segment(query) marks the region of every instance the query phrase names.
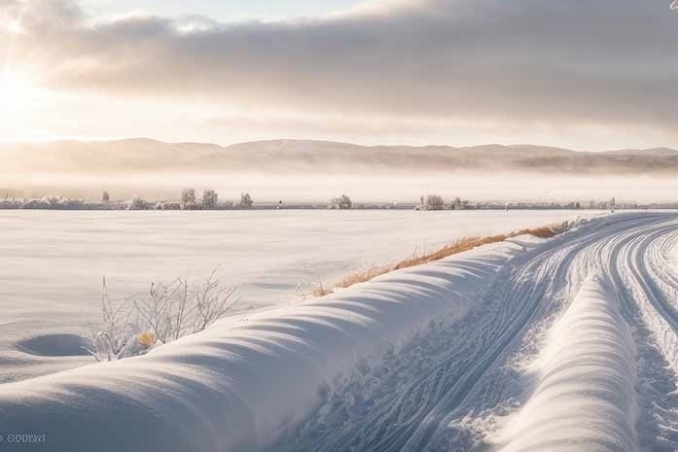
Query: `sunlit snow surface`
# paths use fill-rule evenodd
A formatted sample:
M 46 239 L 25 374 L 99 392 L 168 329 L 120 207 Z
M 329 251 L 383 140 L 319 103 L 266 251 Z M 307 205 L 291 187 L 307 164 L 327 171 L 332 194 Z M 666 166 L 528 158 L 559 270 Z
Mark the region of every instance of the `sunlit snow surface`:
M 461 237 L 492 234 L 595 215 L 600 213 L 543 211 L 538 212 L 504 211 L 472 212 L 352 211 L 166 212 L 30 212 L 0 211 L 0 229 L 2 236 L 0 261 L 0 382 L 12 381 L 88 363 L 92 359 L 83 355 L 78 338 L 64 335 L 79 334 L 90 335 L 90 329 L 99 327 L 101 315 L 101 283 L 104 274 L 113 299 L 147 294 L 151 282 L 168 281 L 180 276 L 198 282 L 216 268 L 222 284 L 236 286 L 237 310 L 295 303 L 307 297 L 320 280 L 327 285 L 363 266 L 386 263 L 441 246 Z
M 580 222 L 571 231 L 548 240 L 517 239 L 493 244 L 435 262 L 394 272 L 320 299 L 272 308 L 224 319 L 205 331 L 152 350 L 148 355 L 101 365 L 92 365 L 0 386 L 0 431 L 44 435 L 44 451 L 136 451 L 395 452 L 492 451 L 596 452 L 678 451 L 678 393 L 676 389 L 678 362 L 678 213 L 649 212 L 617 214 Z M 45 349 L 45 343 L 23 342 L 27 350 Z M 69 336 L 57 341 L 68 349 Z

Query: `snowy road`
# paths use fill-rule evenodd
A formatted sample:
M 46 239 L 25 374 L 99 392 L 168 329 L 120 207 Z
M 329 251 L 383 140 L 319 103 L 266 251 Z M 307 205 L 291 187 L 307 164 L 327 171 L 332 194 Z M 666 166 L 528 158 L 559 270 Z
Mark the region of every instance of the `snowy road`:
M 275 450 L 341 451 L 441 451 L 484 450 L 504 447 L 508 450 L 678 450 L 678 400 L 675 389 L 678 358 L 678 220 L 663 213 L 612 217 L 603 224 L 558 238 L 514 258 L 511 263 L 503 268 L 483 295 L 481 307 L 474 314 L 452 328 L 435 328 L 397 355 L 389 357 L 384 365 L 346 385 L 307 422 L 300 432 Z M 577 336 L 556 339 L 562 343 L 555 344 L 549 328 L 561 314 L 571 315 L 569 304 L 592 284 L 602 286 L 604 302 L 621 312 L 620 321 L 605 328 L 623 339 L 630 330 L 638 352 L 632 354 L 633 366 L 622 366 L 627 373 L 611 377 L 605 372 L 610 366 L 595 368 L 596 353 L 615 354 L 611 366 L 625 360 L 618 351 L 597 348 L 606 338 L 596 335 L 589 343 L 577 343 Z M 629 414 L 629 422 L 609 433 L 611 419 L 603 409 L 598 418 L 587 416 L 585 407 L 570 413 L 565 406 L 576 403 L 581 391 L 589 404 L 596 391 L 610 390 L 616 378 L 634 379 L 633 383 L 622 387 L 629 393 L 609 396 L 631 401 L 636 406 L 621 409 Z M 578 354 L 589 360 L 583 376 L 575 374 L 550 383 L 554 405 L 533 409 L 530 404 L 543 385 L 544 371 L 539 368 L 540 350 L 560 346 L 554 367 L 574 364 L 557 360 L 567 354 Z M 612 380 L 596 387 L 587 386 L 587 378 Z M 580 418 L 579 424 L 562 426 L 568 415 Z M 529 417 L 529 429 L 517 427 L 522 418 Z M 590 275 L 597 275 L 597 281 L 581 288 Z M 528 415 L 519 408 L 525 404 L 531 408 Z M 590 298 L 578 304 L 591 304 Z M 575 386 L 574 394 L 566 387 Z
M 518 238 L 515 242 L 493 245 L 431 264 L 392 273 L 318 301 L 263 312 L 246 319 L 224 321 L 205 332 L 160 348 L 144 357 L 103 366 L 91 366 L 23 382 L 0 385 L 0 435 L 15 431 L 44 432 L 47 450 L 204 451 L 488 451 L 678 451 L 678 215 L 666 213 L 632 213 L 595 219 L 559 237 L 541 242 Z

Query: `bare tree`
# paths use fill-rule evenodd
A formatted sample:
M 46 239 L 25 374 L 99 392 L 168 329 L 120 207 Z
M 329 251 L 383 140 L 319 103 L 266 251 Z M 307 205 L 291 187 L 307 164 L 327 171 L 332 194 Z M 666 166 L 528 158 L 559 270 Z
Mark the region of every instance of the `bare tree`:
M 181 198 L 180 202 L 181 210 L 196 210 L 199 206 L 196 200 L 195 190 L 191 188 L 187 188 L 182 190 Z
M 426 209 L 429 210 L 442 210 L 444 206 L 444 202 L 442 197 L 436 194 L 432 194 L 427 196 L 426 203 Z
M 108 191 L 103 191 L 102 196 L 102 202 L 107 204 L 108 203 L 110 202 L 110 196 Z
M 210 189 L 206 189 L 203 193 L 202 198 L 202 208 L 206 210 L 215 210 L 218 206 L 218 195 L 215 191 Z
M 342 194 L 339 198 L 333 198 L 331 201 L 331 208 L 343 210 L 347 210 L 352 208 L 352 202 L 350 198 L 346 194 Z

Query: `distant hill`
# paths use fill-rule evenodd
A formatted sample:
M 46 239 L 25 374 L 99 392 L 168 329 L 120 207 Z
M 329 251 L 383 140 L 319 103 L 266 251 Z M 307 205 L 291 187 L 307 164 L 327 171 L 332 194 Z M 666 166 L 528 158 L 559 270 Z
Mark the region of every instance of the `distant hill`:
M 0 156 L 3 162 L 2 168 L 26 172 L 51 172 L 64 173 L 79 172 L 102 173 L 141 172 L 160 170 L 165 167 L 179 165 L 184 161 L 193 159 L 201 155 L 224 150 L 220 147 L 211 145 L 172 144 L 146 139 L 130 139 L 126 140 L 88 142 L 72 141 L 60 141 L 41 143 L 0 144 Z
M 565 149 L 528 145 L 501 146 L 496 144 L 470 147 L 427 146 L 423 147 L 399 146 L 364 146 L 322 141 L 281 140 L 250 142 L 224 147 L 212 144 L 190 143 L 165 143 L 148 139 L 123 140 L 98 142 L 61 141 L 44 143 L 0 144 L 0 173 L 90 173 L 94 174 L 149 173 L 236 173 L 251 172 L 277 174 L 298 173 L 363 173 L 378 172 L 407 173 L 420 172 L 443 173 L 456 171 L 557 173 L 565 174 L 678 174 L 678 151 L 673 149 L 624 150 L 608 152 L 578 152 Z

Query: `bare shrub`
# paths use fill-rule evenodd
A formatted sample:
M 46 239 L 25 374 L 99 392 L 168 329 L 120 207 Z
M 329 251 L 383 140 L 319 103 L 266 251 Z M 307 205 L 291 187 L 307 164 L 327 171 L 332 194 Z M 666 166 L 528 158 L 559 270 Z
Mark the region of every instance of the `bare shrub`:
M 129 338 L 137 334 L 136 326 L 129 321 L 129 311 L 125 303 L 121 302 L 116 303 L 111 300 L 108 290 L 105 277 L 103 277 L 101 298 L 102 304 L 102 329 L 95 334 L 92 343 L 93 349 L 88 351 L 99 361 L 110 361 L 116 359 L 126 344 Z
M 226 314 L 238 300 L 232 300 L 234 289 L 223 287 L 214 270 L 207 279 L 194 286 L 190 285 L 186 278 L 177 278 L 168 283 L 152 283 L 148 296 L 141 298 L 132 298 L 116 302 L 111 300 L 104 277 L 102 288 L 102 329 L 95 334 L 93 341 L 93 349 L 89 352 L 99 361 L 110 361 L 143 354 L 156 345 L 173 341 L 187 335 L 202 331 Z
M 442 197 L 436 194 L 432 194 L 427 196 L 426 203 L 426 209 L 429 210 L 442 210 L 444 206 L 444 202 Z

